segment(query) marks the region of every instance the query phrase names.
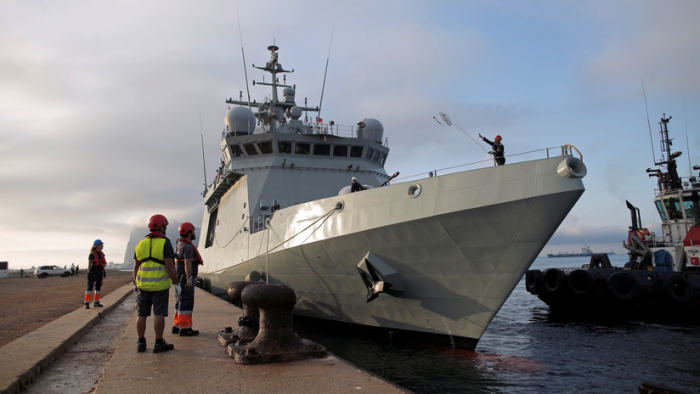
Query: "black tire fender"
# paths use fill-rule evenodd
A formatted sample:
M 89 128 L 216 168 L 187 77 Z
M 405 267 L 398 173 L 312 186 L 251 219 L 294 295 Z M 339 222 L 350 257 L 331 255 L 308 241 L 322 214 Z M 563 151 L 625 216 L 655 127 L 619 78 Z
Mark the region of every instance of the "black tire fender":
M 607 290 L 613 298 L 619 301 L 629 302 L 634 300 L 638 297 L 640 290 L 640 285 L 635 276 L 627 272 L 618 272 L 611 275 L 607 280 Z
M 683 276 L 679 274 L 675 274 L 664 279 L 662 285 L 664 292 L 669 299 L 675 303 L 682 304 L 689 302 L 693 296 L 693 291 L 692 286 L 688 280 Z
M 546 291 L 552 293 L 558 292 L 564 288 L 566 283 L 566 275 L 559 269 L 553 268 L 551 269 L 547 269 L 544 274 L 543 286 Z
M 569 274 L 568 281 L 569 288 L 573 294 L 583 297 L 591 295 L 595 289 L 595 280 L 592 274 L 586 270 L 578 269 L 580 270 L 575 270 Z
M 538 270 L 528 270 L 525 275 L 526 289 L 530 294 L 537 295 L 542 291 L 543 287 L 543 275 L 542 271 Z

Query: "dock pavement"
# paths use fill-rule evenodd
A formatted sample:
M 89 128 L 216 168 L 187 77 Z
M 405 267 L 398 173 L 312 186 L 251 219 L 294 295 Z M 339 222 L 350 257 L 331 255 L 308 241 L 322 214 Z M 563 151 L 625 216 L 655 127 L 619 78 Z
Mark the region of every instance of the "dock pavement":
M 154 355 L 153 317 L 148 319 L 146 336 L 148 348 L 145 353 L 136 353 L 136 309 L 128 321 L 122 337 L 116 341 L 116 347 L 112 357 L 95 387 L 95 393 L 149 392 L 166 393 L 191 392 L 224 393 L 371 393 L 406 393 L 411 392 L 364 371 L 330 353 L 325 358 L 253 365 L 237 365 L 218 340 L 218 333 L 226 327 L 236 327 L 242 311 L 229 303 L 200 289 L 195 290 L 194 328 L 201 332 L 197 337 L 183 337 L 170 333 L 170 320 L 166 318 L 165 340 L 175 345 L 175 350 Z M 0 348 L 0 393 L 17 393 L 30 385 L 33 380 L 66 350 L 76 343 L 98 322 L 126 299 L 134 289 L 128 284 L 101 299 L 105 308 L 78 309 Z M 171 293 L 170 308 L 175 303 Z

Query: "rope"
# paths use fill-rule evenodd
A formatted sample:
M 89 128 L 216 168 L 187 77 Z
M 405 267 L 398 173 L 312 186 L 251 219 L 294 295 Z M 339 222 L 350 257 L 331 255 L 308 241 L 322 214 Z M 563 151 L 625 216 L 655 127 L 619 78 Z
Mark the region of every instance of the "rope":
M 312 223 L 308 226 L 303 229 L 290 237 L 273 248 L 269 249 L 266 253 L 273 251 L 283 245 L 308 229 L 323 219 L 327 217 L 336 210 L 335 207 L 334 208 L 326 213 L 322 216 L 317 219 Z
M 247 220 L 245 220 L 242 225 L 239 229 L 234 235 L 231 239 L 231 240 L 226 243 L 225 245 L 221 246 L 216 235 L 217 234 L 215 230 L 214 236 L 214 239 L 217 246 L 221 248 L 224 248 L 230 244 L 237 236 L 237 235 L 241 233 L 241 231 L 247 222 Z

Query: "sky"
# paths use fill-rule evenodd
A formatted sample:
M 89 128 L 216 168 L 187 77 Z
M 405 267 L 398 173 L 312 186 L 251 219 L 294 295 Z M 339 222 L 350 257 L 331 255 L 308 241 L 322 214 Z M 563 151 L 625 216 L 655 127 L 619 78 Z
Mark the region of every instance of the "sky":
M 663 114 L 673 116 L 669 127 L 679 158 L 679 174 L 687 179 L 691 165 L 700 164 L 700 2 L 695 0 L 666 2 L 645 0 L 615 1 L 382 0 L 360 1 L 121 1 L 117 2 L 0 0 L 0 261 L 8 261 L 11 269 L 48 264 L 84 264 L 94 239 L 102 239 L 107 260 L 122 263 L 131 230 L 144 228 L 150 215 L 160 212 L 172 220 L 168 235 L 173 238 L 180 220 L 201 225 L 203 210 L 203 140 L 207 181 L 211 181 L 220 159 L 219 145 L 229 97 L 246 96 L 246 78 L 261 81 L 264 73 L 251 67 L 269 61 L 268 45 L 278 45 L 280 64 L 296 72 L 287 75 L 287 83 L 297 85 L 297 104 L 319 105 L 327 63 L 321 118 L 350 126 L 369 116 L 382 121 L 391 152 L 385 165 L 387 173 L 401 172 L 399 182 L 425 177 L 431 169 L 441 174 L 489 165 L 479 133 L 490 138 L 501 134 L 509 162 L 545 157 L 543 149 L 572 143 L 581 153 L 588 170 L 584 194 L 542 252 L 578 251 L 585 244 L 595 251 L 621 251 L 630 221 L 625 199 L 640 208 L 643 224 L 659 234 L 660 224 L 652 203 L 656 181 L 644 172 L 660 160 L 658 122 Z M 261 100 L 270 93 L 267 87 L 249 85 L 252 99 Z M 440 113 L 448 114 L 454 126 L 439 125 Z

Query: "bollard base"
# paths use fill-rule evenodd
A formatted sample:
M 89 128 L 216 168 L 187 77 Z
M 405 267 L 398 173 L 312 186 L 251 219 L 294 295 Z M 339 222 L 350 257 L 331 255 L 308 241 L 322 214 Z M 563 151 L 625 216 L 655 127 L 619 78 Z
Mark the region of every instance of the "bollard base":
M 233 344 L 228 345 L 228 353 L 233 358 L 236 363 L 245 365 L 275 362 L 280 362 L 305 359 L 314 358 L 325 358 L 327 355 L 327 348 L 305 339 L 299 339 L 300 343 L 299 349 L 284 351 L 280 350 L 272 351 L 266 351 L 262 353 L 258 353 L 254 347 L 243 345 L 242 346 Z

